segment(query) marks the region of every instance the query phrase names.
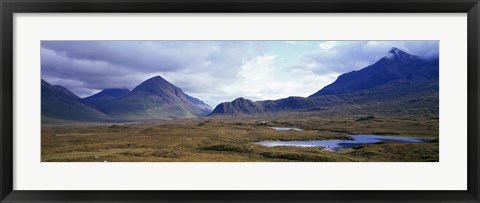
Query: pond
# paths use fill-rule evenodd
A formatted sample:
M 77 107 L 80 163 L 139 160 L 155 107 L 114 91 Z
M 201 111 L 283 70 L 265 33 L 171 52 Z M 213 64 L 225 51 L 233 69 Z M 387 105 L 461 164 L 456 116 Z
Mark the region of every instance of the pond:
M 338 139 L 332 140 L 321 140 L 299 141 L 267 141 L 257 142 L 253 143 L 269 147 L 280 146 L 287 146 L 310 147 L 324 147 L 328 150 L 332 151 L 336 151 L 343 148 L 351 148 L 362 145 L 367 144 L 373 144 L 378 143 L 384 141 L 403 142 L 418 143 L 424 142 L 428 142 L 428 140 L 419 138 L 405 137 L 384 136 L 372 135 L 350 135 L 354 140 L 342 140 Z
M 272 129 L 280 131 L 287 131 L 291 130 L 298 131 L 303 131 L 302 129 L 298 128 L 282 127 L 271 127 Z

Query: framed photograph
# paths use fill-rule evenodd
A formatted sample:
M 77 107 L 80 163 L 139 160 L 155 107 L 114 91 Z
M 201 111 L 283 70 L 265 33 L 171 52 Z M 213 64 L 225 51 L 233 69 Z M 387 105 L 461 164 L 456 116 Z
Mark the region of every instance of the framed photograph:
M 360 1 L 272 1 L 161 0 L 141 1 L 122 0 L 64 1 L 49 0 L 23 1 L 1 0 L 1 99 L 0 198 L 2 202 L 147 202 L 370 202 L 374 201 L 391 202 L 479 202 L 478 82 L 479 78 L 479 0 Z

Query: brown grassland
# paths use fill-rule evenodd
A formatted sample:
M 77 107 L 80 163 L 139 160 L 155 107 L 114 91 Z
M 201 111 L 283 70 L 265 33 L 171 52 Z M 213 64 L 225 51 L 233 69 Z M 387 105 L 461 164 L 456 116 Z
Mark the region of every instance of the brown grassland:
M 141 123 L 70 123 L 57 126 L 53 125 L 43 125 L 41 135 L 41 158 L 42 162 L 180 162 L 269 162 L 273 161 L 332 162 L 422 162 L 439 161 L 438 117 L 430 116 L 355 115 L 341 115 L 324 117 L 311 113 L 303 113 L 294 115 L 287 113 L 280 115 L 270 116 L 266 115 L 255 117 L 210 117 L 191 119 L 182 119 L 166 121 L 153 121 Z M 348 134 L 386 135 L 424 138 L 432 141 L 424 143 L 403 143 L 387 142 L 365 145 L 351 149 L 343 149 L 339 151 L 328 151 L 321 147 L 265 147 L 252 143 L 260 141 L 276 141 L 342 139 L 349 139 Z M 305 129 L 305 131 L 276 131 L 269 127 L 293 127 Z

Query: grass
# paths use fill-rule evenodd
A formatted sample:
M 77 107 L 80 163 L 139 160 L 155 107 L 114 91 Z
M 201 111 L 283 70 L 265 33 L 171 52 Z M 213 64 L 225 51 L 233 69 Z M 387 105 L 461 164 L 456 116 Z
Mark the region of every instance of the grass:
M 278 115 L 266 115 L 259 117 L 208 117 L 204 118 L 154 121 L 148 123 L 108 124 L 71 124 L 60 126 L 54 126 L 42 127 L 42 153 L 41 161 L 46 162 L 61 162 L 65 161 L 76 162 L 169 162 L 173 161 L 184 162 L 262 162 L 279 161 L 324 162 L 352 162 L 359 161 L 363 162 L 410 161 L 438 161 L 438 118 L 429 116 L 419 117 L 404 116 L 396 117 L 381 115 L 336 116 L 327 118 L 311 113 L 290 113 Z M 350 139 L 344 132 L 354 134 L 366 134 L 403 136 L 425 138 L 433 141 L 426 143 L 405 143 L 385 142 L 377 144 L 366 145 L 353 149 L 344 149 L 337 152 L 326 151 L 321 147 L 265 147 L 251 143 L 261 141 L 288 141 L 338 139 Z M 292 127 L 301 128 L 306 131 L 276 131 L 270 127 Z M 358 118 L 368 118 L 359 122 Z
M 365 116 L 367 117 L 362 117 L 355 120 L 355 121 L 359 122 L 360 121 L 366 121 L 375 119 L 375 117 L 373 116 Z

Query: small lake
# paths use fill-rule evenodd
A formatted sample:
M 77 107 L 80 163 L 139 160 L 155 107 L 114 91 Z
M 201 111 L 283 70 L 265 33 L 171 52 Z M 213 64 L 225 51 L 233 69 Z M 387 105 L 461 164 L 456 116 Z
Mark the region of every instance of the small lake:
M 322 140 L 300 141 L 267 141 L 257 142 L 253 143 L 269 147 L 280 146 L 287 146 L 310 147 L 324 147 L 328 150 L 332 151 L 336 151 L 342 148 L 351 148 L 362 145 L 367 144 L 373 144 L 378 143 L 384 141 L 402 142 L 417 143 L 426 142 L 429 140 L 422 139 L 420 138 L 404 137 L 384 136 L 368 135 L 350 135 L 354 140 L 342 140 L 338 139 L 334 140 Z
M 291 130 L 298 131 L 303 131 L 302 129 L 298 128 L 281 127 L 271 127 L 272 129 L 280 131 L 287 131 Z

